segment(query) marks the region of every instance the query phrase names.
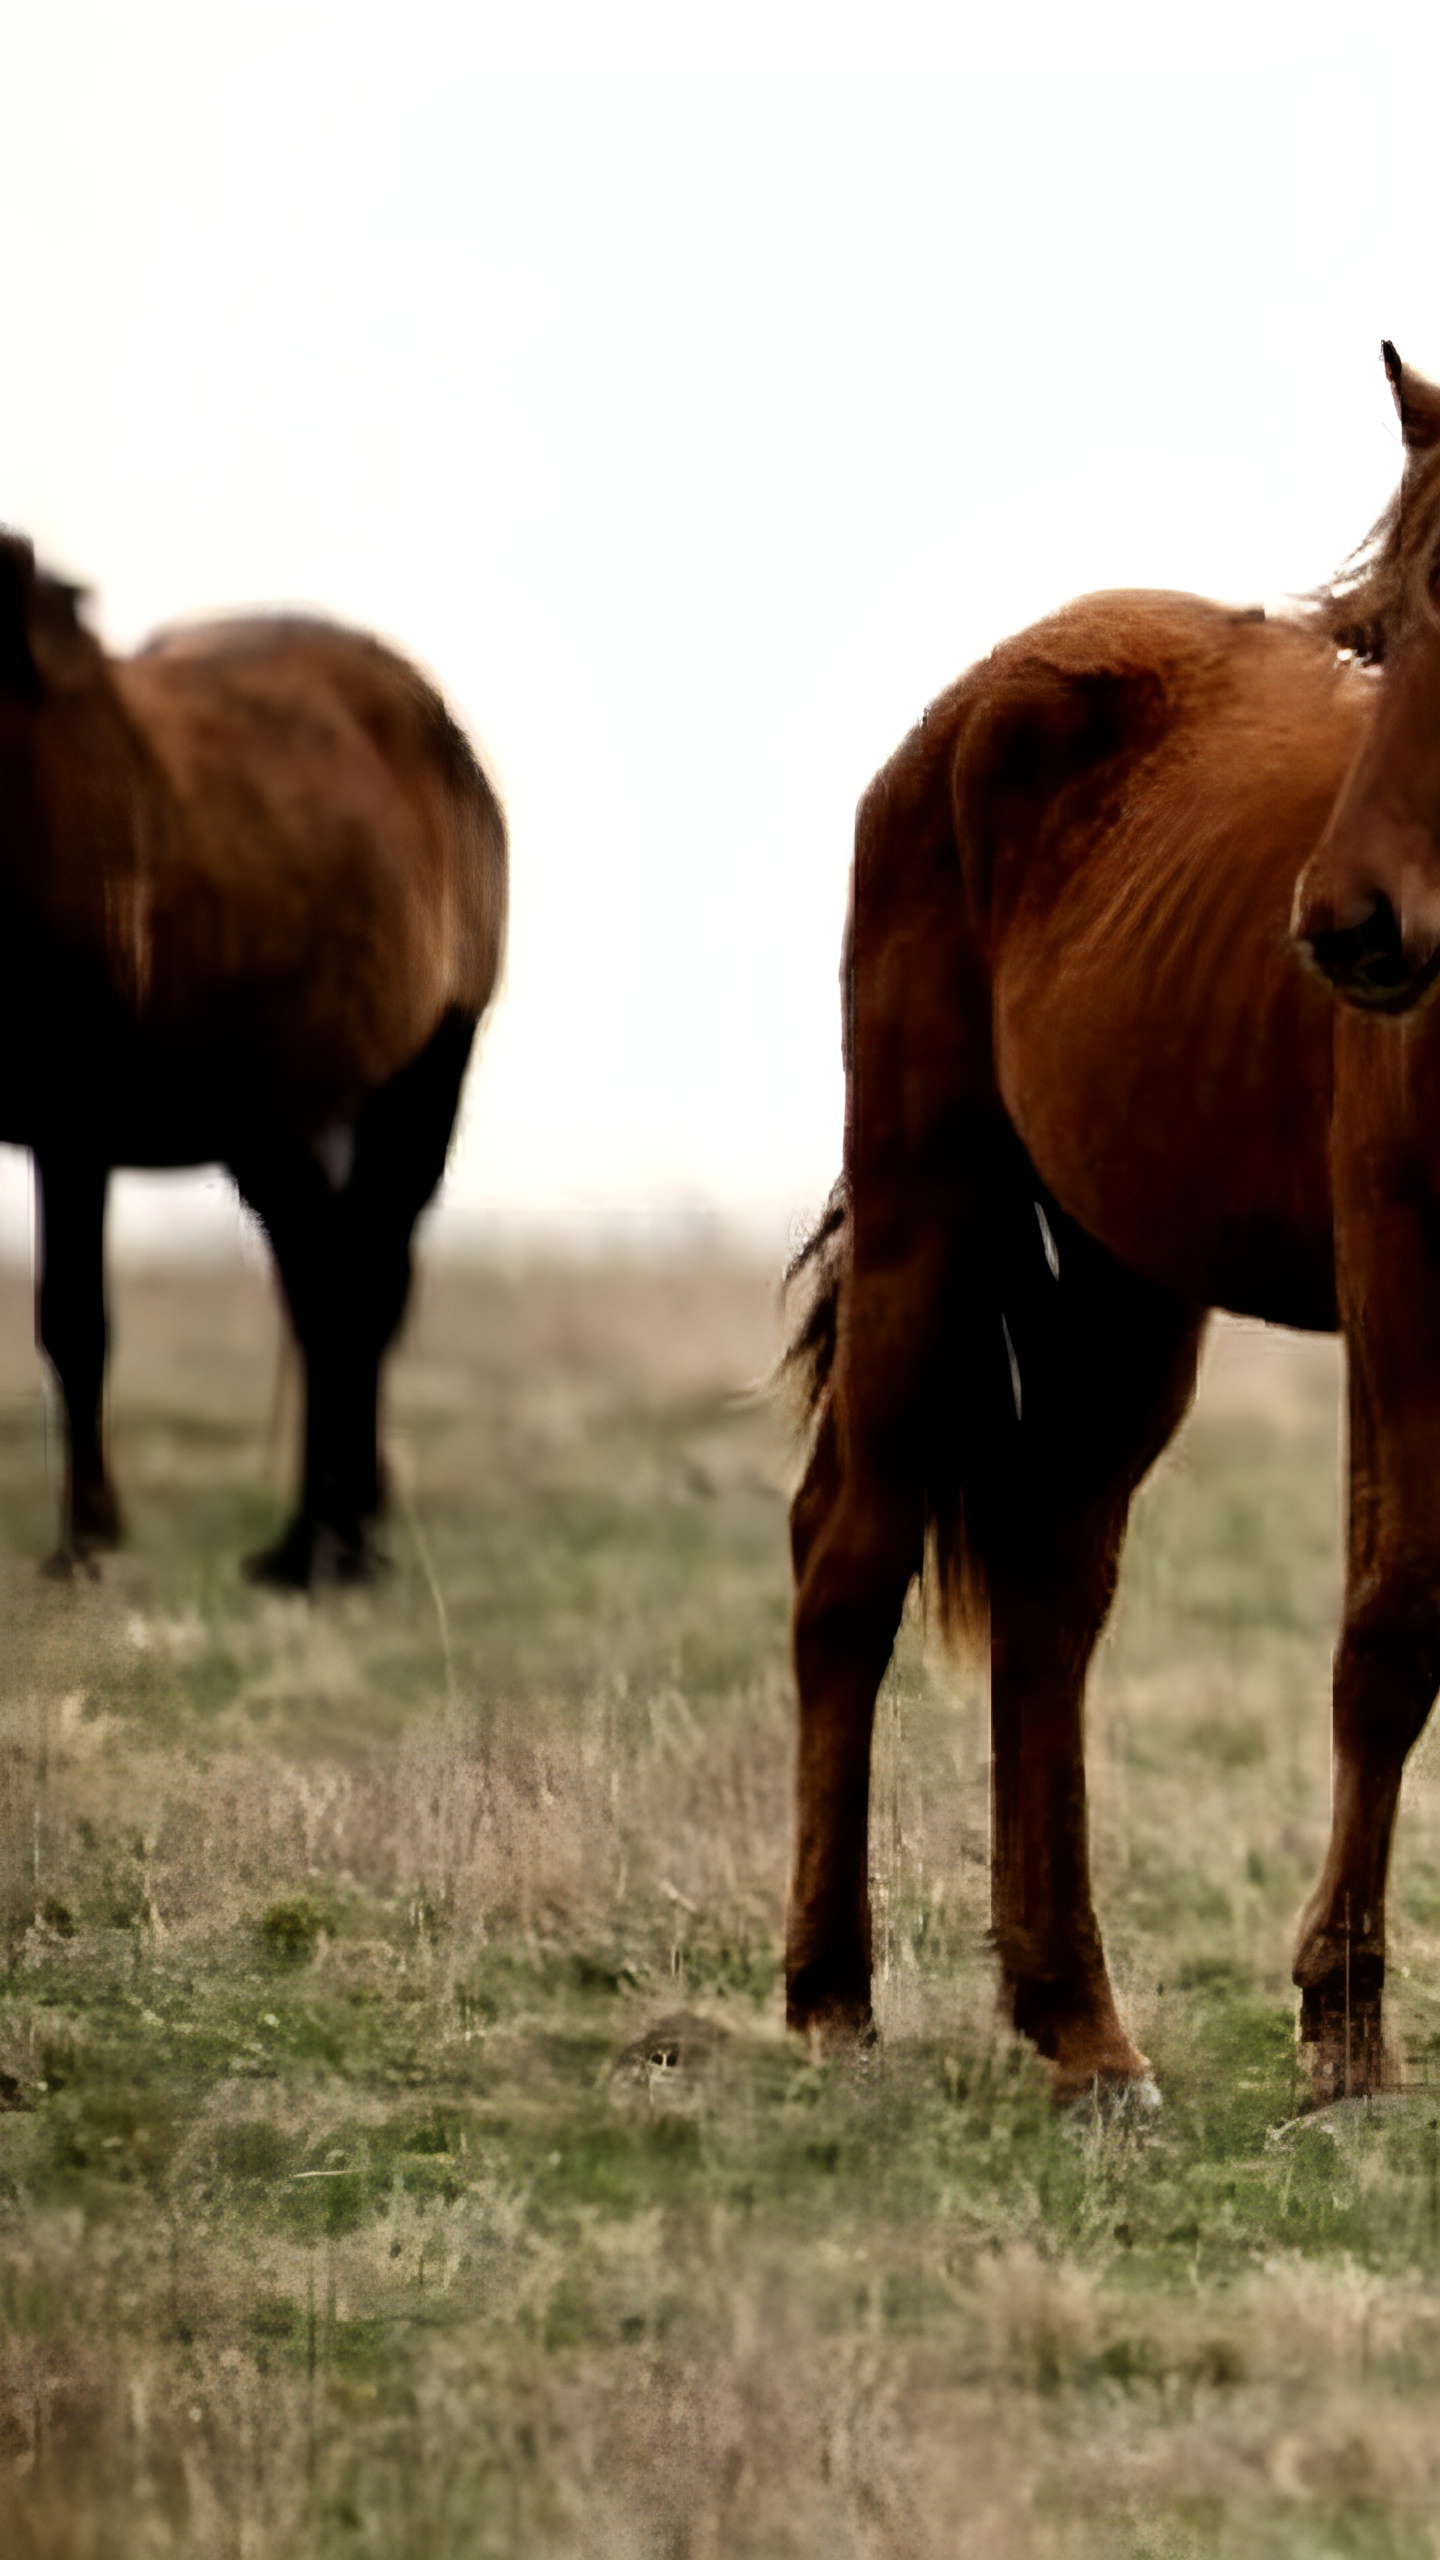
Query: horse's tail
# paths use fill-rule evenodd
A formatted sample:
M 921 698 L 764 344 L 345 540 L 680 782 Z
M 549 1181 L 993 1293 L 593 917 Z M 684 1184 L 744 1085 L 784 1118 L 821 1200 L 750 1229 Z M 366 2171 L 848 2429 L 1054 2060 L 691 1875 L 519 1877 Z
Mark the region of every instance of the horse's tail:
M 431 696 L 433 753 L 446 785 L 451 814 L 452 882 L 457 982 L 463 1000 L 479 1015 L 490 1001 L 502 968 L 508 920 L 508 840 L 503 807 L 486 771 L 468 738 L 438 696 Z
M 947 1319 L 932 1348 L 926 1409 L 920 1420 L 926 1531 L 924 1585 L 943 1634 L 962 1652 L 988 1637 L 990 1572 L 1028 1544 L 1068 1465 L 1064 1431 L 1080 1263 L 1095 1251 L 1044 1189 L 1011 1123 L 997 1109 L 975 1116 L 955 1186 Z
M 913 1458 L 923 1489 L 925 1534 L 922 1580 L 925 1598 L 946 1641 L 964 1655 L 983 1642 L 988 1630 L 987 1556 L 993 1555 L 1005 1512 L 1004 1480 L 1013 1472 L 1018 1367 L 1004 1283 L 995 1265 L 997 1243 L 1007 1264 L 1023 1260 L 1024 1216 L 1036 1221 L 1023 1187 L 992 1162 L 983 1177 L 989 1198 L 955 1238 L 955 1286 L 944 1330 L 929 1348 L 923 1412 L 915 1417 Z M 793 1316 L 779 1374 L 813 1446 L 833 1397 L 845 1391 L 839 1373 L 844 1300 L 851 1280 L 853 1233 L 849 1183 L 844 1175 L 835 1183 L 820 1219 L 787 1265 L 783 1286 Z
M 848 1186 L 843 1173 L 833 1186 L 819 1221 L 793 1254 L 785 1269 L 783 1286 L 786 1302 L 803 1286 L 804 1295 L 779 1367 L 782 1382 L 792 1389 L 803 1423 L 814 1424 L 830 1387 L 837 1350 L 840 1299 L 848 1253 Z

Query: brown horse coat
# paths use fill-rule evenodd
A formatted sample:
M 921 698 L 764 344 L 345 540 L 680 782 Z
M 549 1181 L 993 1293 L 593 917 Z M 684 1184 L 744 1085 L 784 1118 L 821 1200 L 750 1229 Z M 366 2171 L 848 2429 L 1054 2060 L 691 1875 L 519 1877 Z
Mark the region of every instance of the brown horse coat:
M 420 1050 L 451 1006 L 480 1014 L 496 982 L 504 920 L 503 835 L 493 799 L 476 791 L 474 759 L 417 673 L 370 638 L 311 620 L 277 618 L 218 622 L 163 635 L 130 660 L 110 661 L 77 630 L 75 677 L 34 739 L 48 841 L 31 889 L 36 914 L 62 934 L 98 934 L 111 975 L 157 1041 L 209 1045 L 220 1020 L 305 1132 L 345 1119 Z
M 1273 620 L 1179 596 L 1122 594 L 1087 599 L 1003 645 L 935 704 L 866 793 L 858 818 L 845 972 L 848 1098 L 844 1186 L 807 1257 L 816 1290 L 795 1345 L 818 1424 L 792 1517 L 800 1732 L 787 1968 L 790 2021 L 829 2040 L 870 2031 L 867 1798 L 873 1705 L 908 1586 L 932 1546 L 949 1615 L 989 1629 L 993 1734 L 993 1918 L 1008 2012 L 1051 2061 L 1059 2093 L 1146 2072 L 1116 2010 L 1090 1894 L 1085 1812 L 1083 1694 L 1089 1657 L 1110 1602 L 1132 1492 L 1188 1406 L 1207 1308 L 1326 1330 L 1338 1319 L 1330 1154 L 1350 1106 L 1335 1080 L 1337 1007 L 1288 937 L 1293 890 L 1376 719 L 1377 678 L 1337 650 L 1325 615 Z M 1301 1931 L 1302 2031 L 1320 2092 L 1382 2077 L 1383 1882 L 1399 1772 L 1395 1719 L 1383 1711 L 1352 1782 L 1338 1779 L 1332 1856 Z
M 171 632 L 131 659 L 110 659 L 77 616 L 75 592 L 36 570 L 29 545 L 12 535 L 0 546 L 0 1134 L 35 1149 L 46 1229 L 39 1326 L 64 1388 L 72 1442 L 65 1546 L 82 1551 L 112 1535 L 116 1516 L 99 1439 L 104 1330 L 99 1261 L 105 1178 L 111 1165 L 226 1161 L 269 1230 L 309 1373 L 305 1480 L 297 1523 L 263 1568 L 303 1581 L 322 1531 L 358 1571 L 379 1497 L 374 1411 L 379 1360 L 404 1307 L 412 1223 L 440 1176 L 471 1033 L 496 984 L 506 915 L 506 844 L 499 804 L 443 703 L 414 668 L 367 636 L 301 618 L 240 619 Z

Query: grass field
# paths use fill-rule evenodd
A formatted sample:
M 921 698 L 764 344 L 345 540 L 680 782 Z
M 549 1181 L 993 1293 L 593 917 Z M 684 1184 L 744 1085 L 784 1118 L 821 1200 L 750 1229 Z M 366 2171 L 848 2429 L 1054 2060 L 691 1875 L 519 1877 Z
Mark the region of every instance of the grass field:
M 1335 1354 L 1229 1329 L 1214 1345 L 1198 1414 L 1138 1508 L 1120 1607 L 1096 1677 L 1092 1749 L 1098 1882 L 1119 1981 L 1166 2094 L 1153 2131 L 1051 2116 L 1032 2060 L 996 2027 L 985 1937 L 987 1786 L 983 1694 L 908 1629 L 881 1703 L 874 1835 L 884 2044 L 865 2066 L 818 2065 L 782 2037 L 777 1986 L 791 1756 L 783 1503 L 793 1461 L 780 1414 L 752 1393 L 775 1350 L 769 1279 L 704 1259 L 661 1268 L 445 1268 L 431 1275 L 393 1387 L 394 1571 L 384 1590 L 309 1604 L 251 1593 L 236 1558 L 277 1524 L 293 1418 L 266 1284 L 249 1269 L 130 1279 L 119 1288 L 114 1432 L 132 1542 L 93 1585 L 44 1582 L 52 1466 L 21 1278 L 0 1274 L 0 1926 L 0 2546 L 16 2560 L 569 2560 L 1201 2560 L 1410 2560 L 1440 2552 L 1440 2072 L 1440 1797 L 1428 1745 L 1410 1777 L 1394 1886 L 1395 2017 L 1416 2085 L 1403 2099 L 1297 2123 L 1289 1940 L 1328 1809 L 1325 1688 L 1338 1585 Z

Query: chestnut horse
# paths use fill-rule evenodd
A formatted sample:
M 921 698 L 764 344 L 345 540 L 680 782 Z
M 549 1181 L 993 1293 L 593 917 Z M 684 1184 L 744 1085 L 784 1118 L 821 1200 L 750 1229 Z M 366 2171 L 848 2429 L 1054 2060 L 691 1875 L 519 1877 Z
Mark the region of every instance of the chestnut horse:
M 1301 2041 L 1316 2098 L 1383 2085 L 1384 1890 L 1401 1773 L 1440 1680 L 1440 1013 L 1386 1021 L 1334 1003 L 1321 973 L 1364 1003 L 1407 1004 L 1440 968 L 1440 399 L 1387 352 L 1408 454 L 1401 501 L 1350 570 L 1309 607 L 1278 620 L 1177 595 L 1124 593 L 1083 600 L 1001 646 L 933 705 L 860 803 L 843 974 L 847 1079 L 845 1174 L 803 1266 L 814 1292 L 792 1350 L 816 1419 L 810 1463 L 792 1510 L 799 1729 L 796 1836 L 787 1941 L 788 2017 L 825 2044 L 872 2032 L 867 1830 L 873 1710 L 909 1584 L 930 1559 L 951 1628 L 989 1631 L 993 1749 L 992 1912 L 1005 2010 L 1050 2062 L 1055 2095 L 1145 2083 L 1147 2071 L 1113 1996 L 1089 1881 L 1082 1721 L 1086 1670 L 1112 1596 L 1131 1496 L 1190 1404 L 1206 1313 L 1214 1307 L 1348 1338 L 1351 1405 L 1350 1571 L 1335 1670 L 1333 1833 L 1296 1947 Z
M 109 658 L 78 616 L 78 592 L 38 570 L 28 541 L 0 535 L 0 1137 L 33 1149 L 40 1220 L 37 1329 L 63 1394 L 68 1443 L 60 1567 L 114 1542 L 120 1523 L 104 1455 L 104 1207 L 111 1168 L 223 1162 L 268 1231 L 306 1376 L 302 1486 L 294 1521 L 251 1571 L 302 1588 L 318 1573 L 357 1579 L 372 1569 L 383 1485 L 376 1439 L 379 1369 L 408 1299 L 412 1227 L 441 1176 L 473 1032 L 498 976 L 506 903 L 506 840 L 499 806 L 465 739 L 421 675 L 372 639 L 313 619 L 235 619 L 171 632 L 128 659 Z

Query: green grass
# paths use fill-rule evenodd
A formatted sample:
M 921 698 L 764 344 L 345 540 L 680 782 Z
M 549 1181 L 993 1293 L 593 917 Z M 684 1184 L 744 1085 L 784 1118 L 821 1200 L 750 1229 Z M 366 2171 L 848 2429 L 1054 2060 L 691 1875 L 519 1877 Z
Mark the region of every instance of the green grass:
M 125 1282 L 113 1420 L 131 1543 L 97 1581 L 57 1589 L 33 1569 L 52 1534 L 45 1423 L 18 1281 L 0 1284 L 0 2440 L 5 2550 L 24 2560 L 473 2560 L 795 2560 L 1427 2558 L 1440 2550 L 1440 2088 L 1440 1808 L 1427 1744 L 1408 1788 L 1395 1881 L 1395 2019 L 1417 2087 L 1399 2103 L 1298 2122 L 1289 1951 L 1327 1818 L 1325 1683 L 1337 1596 L 1336 1363 L 1330 1348 L 1225 1336 L 1193 1423 L 1138 1507 L 1120 1605 L 1095 1675 L 1091 1745 L 1097 1878 L 1118 1981 L 1167 2101 L 1153 2128 L 1053 2116 L 1034 2060 L 996 2025 L 987 1923 L 984 1697 L 908 1624 L 880 1705 L 873 1845 L 882 2046 L 863 2064 L 817 2064 L 780 2031 L 778 1962 L 790 1783 L 784 1501 L 792 1460 L 779 1415 L 744 1388 L 771 1359 L 774 1308 L 762 1277 L 704 1261 L 665 1269 L 499 1268 L 434 1274 L 393 1386 L 394 1572 L 381 1592 L 293 1603 L 249 1591 L 235 1565 L 279 1520 L 291 1417 L 265 1285 L 245 1270 Z

